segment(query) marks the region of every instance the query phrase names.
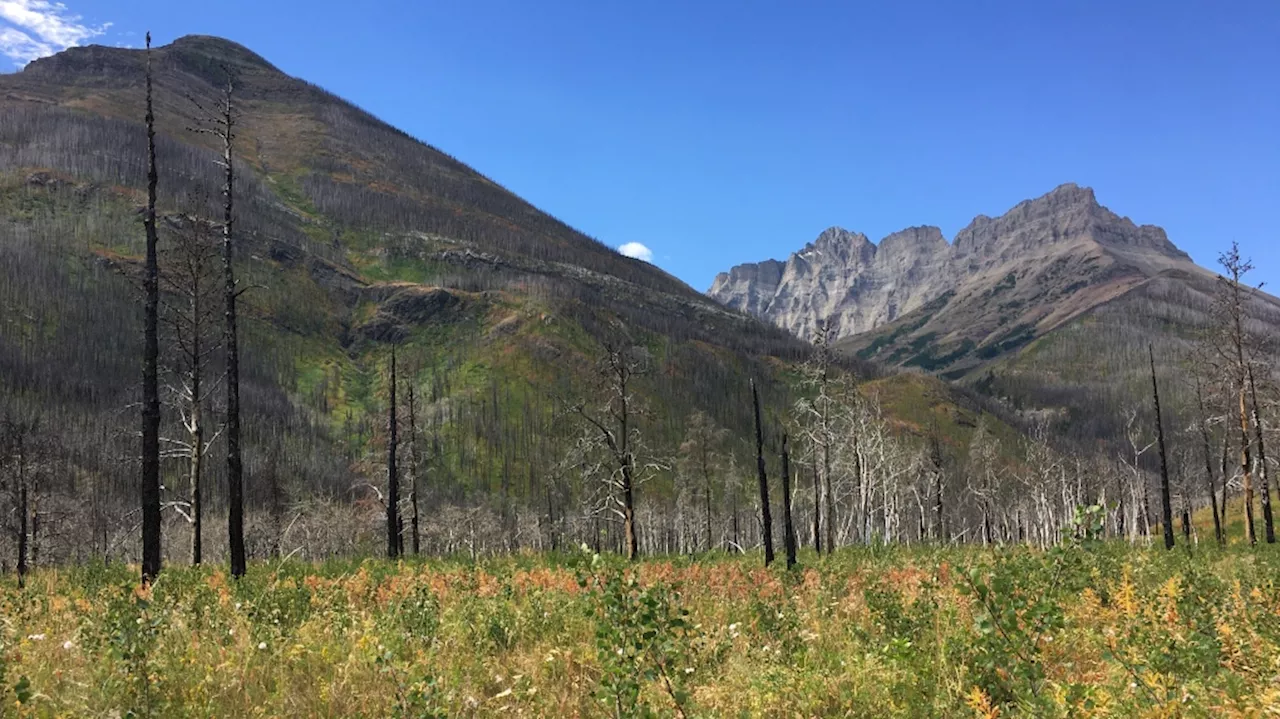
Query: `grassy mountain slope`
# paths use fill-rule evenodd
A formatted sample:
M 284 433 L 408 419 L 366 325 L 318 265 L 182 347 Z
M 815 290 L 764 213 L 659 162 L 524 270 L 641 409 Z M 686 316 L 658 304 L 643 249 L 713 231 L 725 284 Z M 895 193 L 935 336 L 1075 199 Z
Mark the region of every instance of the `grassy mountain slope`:
M 318 88 L 285 75 L 243 47 L 216 38 L 188 37 L 155 51 L 161 211 L 169 222 L 186 215 L 219 216 L 220 169 L 206 136 L 187 132 L 198 104 L 211 104 L 230 69 L 243 115 L 237 143 L 237 270 L 245 288 L 242 357 L 250 505 L 263 511 L 251 528 L 251 551 L 266 552 L 296 511 L 287 531 L 319 535 L 315 544 L 339 551 L 377 515 L 340 509 L 349 501 L 376 506 L 386 415 L 386 365 L 392 346 L 398 349 L 401 378 L 417 390 L 426 505 L 472 508 L 427 529 L 441 548 L 475 541 L 476 523 L 500 523 L 522 542 L 541 531 L 527 522 L 548 505 L 576 508 L 585 498 L 560 461 L 581 431 L 564 406 L 595 398 L 602 341 L 624 341 L 646 349 L 650 371 L 637 380 L 638 424 L 655 454 L 674 455 L 690 413 L 701 409 L 731 432 L 730 450 L 746 458 L 752 430 L 747 379 L 760 378 L 771 417 L 782 417 L 792 402 L 796 362 L 808 354 L 806 344 L 753 319 L 727 310 L 652 265 L 629 259 L 534 208 L 475 171 Z M 145 137 L 140 119 L 144 55 L 138 51 L 84 46 L 33 63 L 21 73 L 0 76 L 0 409 L 36 417 L 58 427 L 50 457 L 67 457 L 71 472 L 48 471 L 43 488 L 52 525 L 79 522 L 88 503 L 91 517 L 56 540 L 53 555 L 128 550 L 132 537 L 126 518 L 132 505 L 134 413 L 141 325 L 135 283 L 143 247 L 139 209 L 144 201 Z M 677 491 L 666 473 L 643 489 L 644 502 L 674 503 Z M 166 501 L 185 497 L 185 465 L 166 461 Z M 205 494 L 219 504 L 221 462 L 209 461 Z M 175 410 L 166 410 L 166 436 L 181 437 Z M 215 412 L 221 393 L 216 362 L 210 371 Z M 170 236 L 161 235 L 163 266 Z

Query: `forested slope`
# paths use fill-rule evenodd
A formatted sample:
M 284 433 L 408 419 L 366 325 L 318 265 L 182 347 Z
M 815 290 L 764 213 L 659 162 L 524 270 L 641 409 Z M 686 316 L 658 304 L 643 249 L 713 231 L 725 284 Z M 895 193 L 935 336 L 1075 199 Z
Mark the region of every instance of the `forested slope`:
M 235 147 L 237 268 L 246 318 L 241 344 L 250 553 L 257 557 L 300 546 L 312 555 L 370 549 L 377 540 L 385 474 L 388 362 L 395 348 L 402 385 L 398 418 L 410 438 L 400 446 L 421 485 L 424 542 L 434 551 L 492 551 L 589 539 L 618 542 L 618 525 L 601 493 L 610 472 L 585 438 L 579 407 L 607 410 L 608 396 L 599 363 L 607 346 L 625 346 L 638 360 L 631 429 L 641 467 L 641 542 L 648 552 L 693 548 L 693 520 L 680 510 L 697 495 L 714 510 L 714 545 L 737 546 L 758 542 L 749 380 L 762 383 L 771 473 L 784 426 L 791 426 L 810 348 L 806 343 L 715 303 L 650 264 L 629 259 L 534 208 L 475 171 L 318 88 L 285 75 L 243 47 L 213 38 L 188 36 L 154 52 L 164 305 L 166 550 L 172 559 L 186 554 L 189 503 L 177 344 L 178 278 L 193 229 L 221 215 L 221 169 L 209 136 L 190 132 L 231 74 L 240 111 Z M 144 56 L 138 51 L 86 46 L 68 50 L 0 80 L 0 407 L 29 471 L 41 526 L 35 534 L 47 560 L 96 555 L 130 557 L 136 549 L 136 414 L 141 344 L 139 291 L 146 147 L 142 120 Z M 204 471 L 208 555 L 221 553 L 222 451 L 214 421 Z M 715 431 L 714 467 L 693 484 L 688 459 L 692 418 Z M 207 326 L 209 416 L 221 414 L 220 324 Z M 960 411 L 939 414 L 961 455 L 977 421 Z M 886 425 L 913 446 L 922 446 L 923 428 L 907 422 Z M 852 359 L 841 364 L 864 380 L 881 375 L 873 366 Z M 412 415 L 404 404 L 409 386 L 416 392 Z M 962 396 L 939 388 L 946 405 Z M 7 478 L 20 456 L 8 451 Z

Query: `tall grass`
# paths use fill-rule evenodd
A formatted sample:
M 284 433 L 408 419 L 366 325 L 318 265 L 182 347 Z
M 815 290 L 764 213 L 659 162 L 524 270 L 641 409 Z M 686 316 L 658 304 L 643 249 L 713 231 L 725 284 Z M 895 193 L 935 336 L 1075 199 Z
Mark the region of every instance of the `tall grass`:
M 917 547 L 846 550 L 833 557 L 803 556 L 799 570 L 761 569 L 757 556 L 649 559 L 634 567 L 585 555 L 525 555 L 474 563 L 451 560 L 293 562 L 258 564 L 237 584 L 220 569 L 168 569 L 149 591 L 138 588 L 130 566 L 89 566 L 37 572 L 24 591 L 7 579 L 0 587 L 0 714 L 20 716 L 546 716 L 1216 716 L 1262 716 L 1280 706 L 1280 553 L 1273 547 L 1160 551 L 1106 544 L 1049 551 Z

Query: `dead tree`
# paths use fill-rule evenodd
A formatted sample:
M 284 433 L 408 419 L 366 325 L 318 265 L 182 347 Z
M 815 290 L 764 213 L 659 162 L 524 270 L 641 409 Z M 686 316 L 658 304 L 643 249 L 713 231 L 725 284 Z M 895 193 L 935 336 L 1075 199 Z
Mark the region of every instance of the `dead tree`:
M 792 514 L 792 494 L 788 435 L 784 433 L 782 439 L 781 462 L 784 520 L 784 542 L 786 554 L 787 568 L 792 569 L 796 565 L 797 543 Z
M 608 341 L 598 370 L 604 382 L 606 421 L 580 403 L 571 408 L 588 424 L 593 439 L 607 450 L 612 470 L 609 474 L 610 501 L 616 504 L 623 521 L 623 549 L 628 560 L 638 559 L 638 548 L 635 507 L 636 464 L 635 446 L 639 438 L 633 423 L 634 396 L 632 398 L 633 380 L 647 371 L 647 362 L 639 348 Z
M 1257 544 L 1253 510 L 1252 459 L 1248 402 L 1248 361 L 1246 357 L 1246 347 L 1249 341 L 1244 325 L 1244 307 L 1245 297 L 1242 279 L 1252 268 L 1252 263 L 1240 256 L 1238 244 L 1233 242 L 1231 248 L 1219 256 L 1219 262 L 1226 272 L 1226 276 L 1219 276 L 1219 293 L 1217 305 L 1219 324 L 1226 332 L 1226 347 L 1219 347 L 1230 365 L 1234 391 L 1238 400 L 1240 455 L 1246 536 L 1250 545 Z
M 160 411 L 158 368 L 159 349 L 158 328 L 159 304 L 159 275 L 157 249 L 156 209 L 157 181 L 154 117 L 152 97 L 152 72 L 149 31 L 146 36 L 147 55 L 145 77 L 145 120 L 147 140 L 147 203 L 144 216 L 146 247 L 144 286 L 145 292 L 142 409 L 141 507 L 142 523 L 142 553 L 141 574 L 143 583 L 149 583 L 160 573 L 162 560 L 161 525 L 160 449 L 159 445 Z
M 408 476 L 411 519 L 411 547 L 414 555 L 420 554 L 419 471 L 418 434 L 414 384 L 411 380 L 407 388 L 407 405 L 409 425 L 409 478 Z
M 1207 486 L 1214 525 L 1215 541 L 1220 544 L 1225 544 L 1223 524 L 1218 505 L 1214 474 L 1210 432 L 1200 373 L 1194 372 L 1199 415 L 1198 422 L 1202 445 L 1203 457 L 1205 465 Z
M 402 553 L 402 534 L 399 513 L 399 502 L 400 498 L 397 462 L 398 432 L 396 389 L 396 356 L 394 346 L 391 351 L 389 371 L 389 394 L 387 460 L 387 495 L 385 499 L 386 508 L 387 542 L 387 555 L 389 559 L 397 559 Z
M 813 390 L 813 399 L 805 398 L 796 403 L 795 412 L 803 430 L 803 438 L 811 453 L 815 471 L 819 476 L 820 491 L 815 490 L 815 549 L 820 553 L 824 547 L 829 554 L 835 550 L 838 519 L 836 510 L 833 472 L 834 454 L 839 443 L 848 439 L 842 436 L 842 424 L 848 424 L 841 399 L 835 395 L 847 389 L 842 381 L 832 376 L 832 354 L 829 345 L 827 328 L 825 324 L 819 326 L 814 358 L 805 367 L 807 385 Z M 860 468 L 855 467 L 854 476 L 860 475 Z
M 930 461 L 932 465 L 934 476 L 935 541 L 941 543 L 946 541 L 946 534 L 944 512 L 943 483 L 945 474 L 945 463 L 938 426 L 935 418 L 930 421 Z
M 1153 345 L 1149 343 L 1149 355 L 1159 453 L 1161 470 L 1161 490 L 1163 533 L 1166 549 L 1171 549 L 1175 546 L 1172 506 L 1166 442 L 1163 426 L 1158 382 L 1156 372 Z
M 246 556 L 244 534 L 244 484 L 241 433 L 240 381 L 237 318 L 237 300 L 242 291 L 238 288 L 234 268 L 234 175 L 233 152 L 239 111 L 234 101 L 235 81 L 229 69 L 224 68 L 226 82 L 217 106 L 211 111 L 206 111 L 198 101 L 192 100 L 201 114 L 194 132 L 211 134 L 222 143 L 222 156 L 219 164 L 224 169 L 223 200 L 222 248 L 224 323 L 223 346 L 225 358 L 226 416 L 224 427 L 226 437 L 227 469 L 228 531 L 231 574 L 237 579 L 246 573 Z
M 169 295 L 175 298 L 164 316 L 173 334 L 177 381 L 170 390 L 186 435 L 184 439 L 170 438 L 165 440 L 170 448 L 163 455 L 187 460 L 188 494 L 185 511 L 179 502 L 172 503 L 189 522 L 192 532 L 190 552 L 192 565 L 201 565 L 203 554 L 203 487 L 204 459 L 212 443 L 206 433 L 204 417 L 207 400 L 204 383 L 205 372 L 218 343 L 208 338 L 216 307 L 212 296 L 216 289 L 212 270 L 216 261 L 217 249 L 209 223 L 194 217 L 175 222 L 172 228 L 168 263 L 162 277 Z
M 24 588 L 29 566 L 28 562 L 29 556 L 30 479 L 29 468 L 30 440 L 36 428 L 34 424 L 6 417 L 0 425 L 0 460 L 6 459 L 11 468 L 12 484 L 10 488 L 14 510 L 18 516 L 16 525 L 12 525 L 16 551 L 16 565 L 19 588 Z
M 821 555 L 822 551 L 822 544 L 821 531 L 822 527 L 821 518 L 821 504 L 820 475 L 816 461 L 813 466 L 813 516 L 812 535 L 814 548 L 816 554 Z
M 758 390 L 754 378 L 750 383 L 754 408 L 756 448 L 757 452 L 757 472 L 761 506 L 762 532 L 762 539 L 765 557 L 765 566 L 769 566 L 774 561 L 774 550 L 772 538 L 772 521 L 764 451 L 763 431 Z
M 1257 444 L 1258 458 L 1259 487 L 1261 496 L 1261 507 L 1263 515 L 1265 541 L 1273 545 L 1276 541 L 1270 493 L 1270 482 L 1264 435 L 1265 433 L 1258 397 L 1253 362 L 1246 364 L 1246 377 L 1249 388 L 1252 408 L 1253 422 Z
M 1141 445 L 1142 438 L 1139 420 L 1139 410 L 1134 406 L 1128 410 L 1126 417 L 1126 437 L 1130 445 L 1131 459 L 1122 456 L 1122 461 L 1126 464 L 1132 475 L 1130 491 L 1135 503 L 1134 523 L 1131 529 L 1131 542 L 1139 536 L 1150 537 L 1151 521 L 1147 482 L 1142 470 L 1142 458 L 1157 442 Z M 1123 514 L 1125 505 L 1123 501 L 1124 491 L 1122 486 L 1118 489 L 1122 500 L 1118 510 Z

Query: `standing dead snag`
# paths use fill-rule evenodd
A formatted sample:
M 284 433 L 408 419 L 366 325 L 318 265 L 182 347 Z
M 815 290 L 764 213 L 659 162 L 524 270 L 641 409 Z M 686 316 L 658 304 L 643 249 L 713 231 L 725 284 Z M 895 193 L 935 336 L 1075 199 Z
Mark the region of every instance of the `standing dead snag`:
M 571 408 L 590 425 L 593 438 L 607 450 L 612 468 L 608 481 L 612 501 L 617 503 L 623 522 L 623 549 L 629 561 L 638 558 L 638 548 L 635 507 L 635 489 L 636 475 L 635 446 L 639 439 L 632 421 L 634 399 L 631 395 L 633 378 L 647 372 L 647 361 L 639 348 L 605 342 L 605 353 L 600 364 L 600 374 L 604 380 L 606 397 L 605 410 L 611 420 L 608 424 L 591 412 L 581 403 Z
M 945 542 L 946 533 L 944 515 L 943 483 L 945 470 L 943 453 L 940 436 L 940 432 L 935 417 L 930 421 L 930 461 L 932 465 L 934 476 L 934 503 L 935 525 L 934 539 L 940 543 Z
M 1264 427 L 1257 392 L 1253 362 L 1246 364 L 1246 377 L 1250 392 L 1254 427 L 1258 451 L 1259 483 L 1261 498 L 1261 505 L 1263 516 L 1265 541 L 1270 544 L 1274 544 L 1276 540 L 1270 494 L 1270 476 L 1265 446 Z
M 204 388 L 204 372 L 218 344 L 208 338 L 216 308 L 211 296 L 217 290 L 213 273 L 217 252 L 210 223 L 193 217 L 170 223 L 170 251 L 162 278 L 175 301 L 163 315 L 173 334 L 173 345 L 177 356 L 176 383 L 172 390 L 173 400 L 186 433 L 185 439 L 172 438 L 165 440 L 172 448 L 162 455 L 187 460 L 189 491 L 186 511 L 178 503 L 174 504 L 191 525 L 191 563 L 201 565 L 203 554 L 203 486 L 204 458 L 212 444 L 205 435 L 204 413 L 207 400 Z
M 787 568 L 792 569 L 796 565 L 797 543 L 792 514 L 792 496 L 788 437 L 785 432 L 782 438 L 781 463 L 784 515 L 784 542 L 786 554 Z
M 402 554 L 402 533 L 399 515 L 399 481 L 397 463 L 398 431 L 396 391 L 396 356 L 394 346 L 391 351 L 389 371 L 389 397 L 387 459 L 387 494 L 386 499 L 387 558 L 396 559 Z
M 754 409 L 757 456 L 757 470 L 761 505 L 762 535 L 765 557 L 765 566 L 769 566 L 774 561 L 774 550 L 772 538 L 772 521 L 763 442 L 763 432 L 759 396 L 758 390 L 754 378 L 750 383 Z
M 1153 345 L 1149 344 L 1149 354 L 1158 443 L 1161 471 L 1161 488 L 1163 535 L 1166 549 L 1172 549 L 1175 544 L 1170 484 L 1166 444 L 1161 411 L 1159 389 L 1155 365 Z
M 1219 256 L 1219 262 L 1227 273 L 1219 278 L 1219 291 L 1215 307 L 1219 326 L 1225 331 L 1226 347 L 1219 347 L 1219 353 L 1223 355 L 1230 367 L 1233 390 L 1238 398 L 1239 437 L 1245 524 L 1247 539 L 1251 545 L 1256 544 L 1253 508 L 1252 460 L 1248 403 L 1248 361 L 1246 357 L 1246 346 L 1249 341 L 1244 325 L 1244 291 L 1242 281 L 1243 276 L 1252 270 L 1252 264 L 1240 256 L 1238 244 L 1233 242 L 1231 248 Z
M 822 543 L 821 532 L 822 528 L 821 515 L 821 506 L 820 475 L 816 461 L 813 466 L 813 519 L 812 532 L 813 544 L 816 554 L 821 555 L 822 551 Z
M 420 554 L 419 478 L 418 437 L 414 386 L 412 380 L 407 387 L 407 405 L 409 424 L 409 489 L 411 520 L 411 548 L 414 555 Z
M 829 554 L 835 550 L 838 523 L 834 487 L 833 456 L 841 442 L 847 441 L 851 422 L 846 401 L 851 393 L 848 376 L 832 376 L 833 353 L 829 345 L 828 329 L 825 323 L 817 327 L 816 350 L 813 357 L 804 367 L 805 385 L 812 389 L 814 397 L 800 399 L 795 406 L 795 415 L 799 423 L 802 438 L 811 456 L 817 482 L 814 500 L 815 548 L 820 554 L 824 547 Z M 854 476 L 861 476 L 860 467 L 855 467 Z M 856 434 L 851 437 L 856 447 Z
M 226 404 L 227 484 L 229 552 L 232 576 L 238 579 L 246 573 L 246 556 L 244 534 L 244 488 L 241 431 L 237 313 L 237 299 L 241 291 L 237 287 L 234 269 L 233 225 L 234 215 L 234 179 L 233 150 L 239 111 L 234 102 L 234 75 L 225 66 L 226 82 L 218 106 L 209 112 L 194 98 L 189 98 L 200 113 L 192 132 L 214 135 L 222 144 L 222 157 L 219 163 L 224 168 L 222 243 L 222 258 L 224 289 L 224 331 L 223 346 L 225 357 Z
M 159 343 L 158 334 L 159 299 L 159 275 L 157 249 L 156 208 L 157 182 L 150 40 L 150 32 L 146 33 L 145 115 L 148 166 L 147 175 L 148 193 L 144 221 L 146 239 L 144 285 L 145 296 L 141 463 L 142 562 L 141 574 L 143 583 L 153 581 L 161 569 L 161 503 L 159 435 L 160 429 L 160 410 L 158 372 Z
M 35 422 L 24 422 L 6 416 L 0 424 L 0 460 L 6 460 L 12 467 L 13 484 L 11 490 L 13 505 L 18 514 L 18 521 L 14 530 L 17 555 L 16 562 L 19 588 L 24 588 L 29 567 L 30 501 L 30 474 L 29 469 L 32 439 L 37 429 Z
M 1204 399 L 1202 382 L 1198 370 L 1195 374 L 1196 393 L 1199 412 L 1198 424 L 1202 442 L 1203 457 L 1205 464 L 1207 485 L 1213 517 L 1215 536 L 1215 541 L 1220 544 L 1225 543 L 1222 518 L 1219 510 L 1215 484 L 1210 434 L 1206 407 Z

